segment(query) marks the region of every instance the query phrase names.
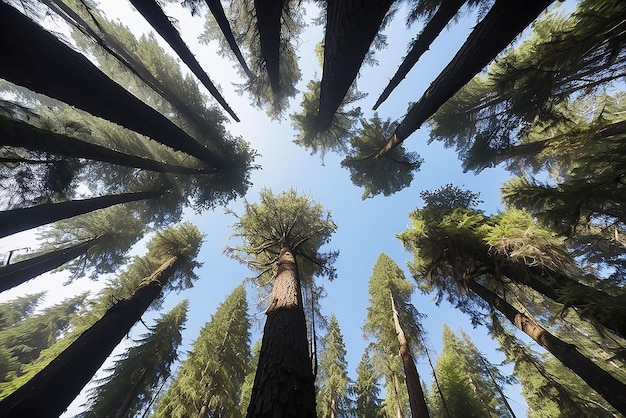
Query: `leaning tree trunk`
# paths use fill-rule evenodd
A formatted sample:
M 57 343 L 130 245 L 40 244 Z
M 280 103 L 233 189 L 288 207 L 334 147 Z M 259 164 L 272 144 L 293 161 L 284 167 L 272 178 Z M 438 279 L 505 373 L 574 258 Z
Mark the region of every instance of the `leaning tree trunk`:
M 365 1 L 347 0 L 328 0 L 327 5 L 327 19 L 324 46 L 324 53 L 323 72 L 320 89 L 320 97 L 319 112 L 317 118 L 317 126 L 319 131 L 325 131 L 330 127 L 335 114 L 356 77 L 373 40 L 377 34 L 393 0 L 369 0 Z
M 558 359 L 563 365 L 571 370 L 581 378 L 610 404 L 622 414 L 626 414 L 626 384 L 617 379 L 578 351 L 574 345 L 567 343 L 550 333 L 496 294 L 471 278 L 467 283 L 467 287 L 477 295 L 503 314 L 508 320 Z
M 109 195 L 80 200 L 75 200 L 58 203 L 41 204 L 33 207 L 14 209 L 0 212 L 0 238 L 19 232 L 38 227 L 43 225 L 119 204 L 155 198 L 164 193 L 161 189 Z
M 289 417 L 315 417 L 316 413 L 314 379 L 309 358 L 305 317 L 303 308 L 300 281 L 294 256 L 289 248 L 282 248 L 277 263 L 277 268 L 266 319 L 257 369 L 246 417 L 284 418 Z
M 0 2 L 0 53 L 8 59 L 0 60 L 0 77 L 6 80 L 62 101 L 93 114 L 145 135 L 172 148 L 192 155 L 218 169 L 228 169 L 229 163 L 223 158 L 205 147 L 161 114 L 137 98 L 103 73 L 87 58 L 64 44 L 53 35 L 15 9 L 4 2 Z
M 259 32 L 260 48 L 262 59 L 265 64 L 271 88 L 275 95 L 281 91 L 280 80 L 280 55 L 281 33 L 281 19 L 285 2 L 282 0 L 254 0 L 257 22 L 257 27 Z
M 393 136 L 379 153 L 380 157 L 397 146 L 415 131 L 461 88 L 467 83 L 490 62 L 508 45 L 547 7 L 555 0 L 539 0 L 528 2 L 513 2 L 506 0 L 497 0 L 486 16 L 477 24 L 455 56 L 431 84 L 416 104 L 413 105 L 404 119 L 398 126 Z
M 0 416 L 5 418 L 45 417 L 56 418 L 65 410 L 97 371 L 113 350 L 141 317 L 148 307 L 159 295 L 163 286 L 172 276 L 183 260 L 181 256 L 174 256 L 168 260 L 138 287 L 132 295 L 118 302 L 56 358 L 24 385 L 0 402 Z
M 407 75 L 420 58 L 430 47 L 432 43 L 446 26 L 455 16 L 466 1 L 467 0 L 442 0 L 440 5 L 436 12 L 428 22 L 393 76 L 373 107 L 375 111 L 389 96 L 393 91 Z
M 405 375 L 411 413 L 413 418 L 428 418 L 430 417 L 423 390 L 421 386 L 419 375 L 404 332 L 399 320 L 398 313 L 395 306 L 393 295 L 390 295 L 394 323 L 398 341 L 400 346 L 399 353 L 402 360 Z
M 207 89 L 210 93 L 231 116 L 235 121 L 239 122 L 240 120 L 222 96 L 185 43 L 178 32 L 160 6 L 156 1 L 150 0 L 130 0 L 133 5 L 161 36 L 172 48 L 182 60 Z
M 76 258 L 85 253 L 92 247 L 102 241 L 108 239 L 107 235 L 102 235 L 93 239 L 65 248 L 59 249 L 43 254 L 9 265 L 0 268 L 0 292 L 6 291 L 44 273 L 52 270 Z

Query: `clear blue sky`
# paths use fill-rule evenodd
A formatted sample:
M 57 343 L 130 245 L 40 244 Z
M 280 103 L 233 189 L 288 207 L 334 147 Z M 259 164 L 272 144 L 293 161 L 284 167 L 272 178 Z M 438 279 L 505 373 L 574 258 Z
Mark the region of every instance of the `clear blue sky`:
M 341 156 L 327 154 L 324 161 L 292 143 L 296 135 L 288 117 L 281 121 L 271 121 L 264 112 L 252 107 L 247 96 L 237 96 L 231 82 L 241 82 L 233 68 L 236 64 L 216 55 L 217 45 L 200 45 L 195 40 L 202 30 L 203 17 L 191 17 L 177 5 L 169 5 L 167 11 L 178 20 L 182 35 L 211 78 L 220 84 L 223 95 L 241 119 L 240 123 L 231 122 L 227 128 L 235 135 L 240 135 L 262 155 L 256 161 L 263 168 L 254 172 L 251 179 L 253 183 L 245 199 L 254 203 L 261 188 L 270 188 L 277 193 L 293 188 L 319 202 L 330 212 L 338 228 L 329 247 L 341 251 L 336 264 L 338 278 L 333 282 L 323 281 L 328 296 L 321 303 L 325 315 L 335 314 L 339 321 L 347 348 L 350 377 L 356 378 L 355 369 L 366 345 L 361 332 L 368 304 L 367 283 L 378 255 L 384 251 L 409 274 L 405 264 L 411 257 L 394 236 L 408 227 L 408 212 L 421 205 L 418 193 L 450 183 L 479 192 L 484 203 L 481 208 L 492 214 L 500 207 L 499 188 L 509 175 L 500 168 L 486 170 L 479 175 L 463 173 L 456 154 L 437 143 L 427 145 L 428 133 L 424 127 L 405 142 L 408 151 L 417 151 L 425 161 L 411 186 L 392 196 L 361 200 L 362 191 L 351 184 L 348 171 L 340 167 Z M 185 297 L 190 299 L 189 319 L 184 334 L 184 350 L 189 349 L 200 329 L 211 317 L 217 306 L 244 278 L 253 275 L 248 269 L 222 254 L 225 245 L 236 243 L 229 239 L 234 218 L 219 208 L 199 215 L 187 210 L 185 217 L 197 225 L 207 235 L 199 257 L 204 265 L 198 272 L 201 278 L 191 290 L 167 296 L 163 312 Z M 401 119 L 410 102 L 417 101 L 422 93 L 454 54 L 477 21 L 471 15 L 444 31 L 401 85 L 379 109 L 381 118 Z M 359 103 L 366 117 L 372 115 L 371 107 L 404 56 L 408 42 L 420 31 L 420 24 L 408 30 L 404 24 L 405 12 L 402 8 L 386 30 L 388 48 L 376 52 L 377 66 L 363 68 L 358 83 L 359 90 L 370 94 Z M 495 351 L 496 345 L 482 328 L 473 329 L 467 318 L 444 303 L 436 308 L 432 296 L 416 292 L 412 300 L 416 308 L 427 316 L 423 323 L 434 358 L 441 348 L 441 326 L 445 321 L 456 333 L 461 326 L 493 364 L 501 362 L 504 355 Z M 84 278 L 63 289 L 64 274 L 47 274 L 0 296 L 0 301 L 50 286 L 55 290 L 50 292 L 46 302 L 51 303 L 87 288 L 96 290 L 102 285 Z M 303 76 L 297 88 L 304 92 L 308 80 L 321 78 L 321 70 L 314 54 L 314 46 L 323 39 L 323 28 L 312 26 L 303 33 L 298 53 Z M 147 27 L 141 16 L 130 12 L 126 1 L 106 1 L 108 17 L 119 18 L 136 31 Z M 260 337 L 264 320 L 263 310 L 255 305 L 256 291 L 248 286 L 253 320 L 253 342 Z M 25 233 L 0 240 L 0 252 L 30 244 L 33 233 Z M 517 415 L 524 416 L 525 405 L 518 386 L 505 388 Z M 431 382 L 431 371 L 425 358 L 418 358 L 417 365 L 422 379 Z M 230 203 L 229 209 L 242 214 L 243 204 L 240 200 Z M 76 414 L 82 401 L 77 400 L 65 416 Z M 291 102 L 292 112 L 298 109 L 301 99 L 300 94 Z M 318 15 L 312 10 L 305 18 L 309 22 Z M 146 330 L 140 323 L 133 332 L 142 334 Z M 139 245 L 135 253 L 143 253 Z

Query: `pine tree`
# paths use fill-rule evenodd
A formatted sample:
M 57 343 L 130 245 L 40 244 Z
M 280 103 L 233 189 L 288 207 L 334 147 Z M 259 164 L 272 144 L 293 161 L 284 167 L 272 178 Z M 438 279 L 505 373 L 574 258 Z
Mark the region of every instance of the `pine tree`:
M 354 384 L 354 391 L 356 395 L 355 406 L 355 412 L 358 417 L 369 418 L 382 418 L 382 414 L 380 394 L 380 388 L 378 384 L 378 376 L 372 364 L 370 357 L 368 353 L 369 349 L 366 349 L 356 369 L 357 374 L 357 378 Z
M 250 356 L 250 339 L 245 286 L 239 285 L 220 305 L 211 319 L 202 329 L 186 359 L 182 362 L 177 375 L 171 383 L 168 389 L 158 401 L 152 417 L 196 417 L 200 418 L 218 416 L 235 418 L 241 416 L 240 403 L 241 389 L 249 367 L 248 363 Z

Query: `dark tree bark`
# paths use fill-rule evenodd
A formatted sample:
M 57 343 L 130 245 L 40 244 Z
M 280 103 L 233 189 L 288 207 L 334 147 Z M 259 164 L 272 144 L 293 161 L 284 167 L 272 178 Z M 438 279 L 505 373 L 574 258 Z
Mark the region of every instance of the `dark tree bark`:
M 187 46 L 176 29 L 165 14 L 160 6 L 156 1 L 148 0 L 130 0 L 133 5 L 152 26 L 166 41 L 174 50 L 182 60 L 191 70 L 207 89 L 210 93 L 231 116 L 235 121 L 239 122 L 240 120 L 222 96 Z
M 0 54 L 11 59 L 0 60 L 0 77 L 14 83 L 65 102 L 93 114 L 145 135 L 163 144 L 194 156 L 218 169 L 228 169 L 229 163 L 196 141 L 164 116 L 138 99 L 104 74 L 85 57 L 68 47 L 47 31 L 15 9 L 4 2 L 0 2 Z
M 399 320 L 398 313 L 395 307 L 395 301 L 391 295 L 391 303 L 395 328 L 398 340 L 400 346 L 399 350 L 399 354 L 402 360 L 404 370 L 412 418 L 428 418 L 430 417 L 423 390 L 421 386 L 420 378 L 404 332 Z
M 164 192 L 161 190 L 150 190 L 148 191 L 125 193 L 104 196 L 80 200 L 75 200 L 57 203 L 44 204 L 32 207 L 16 209 L 0 212 L 0 238 L 19 232 L 71 217 L 123 203 L 132 202 L 159 197 Z
M 319 131 L 325 131 L 330 127 L 335 114 L 356 77 L 373 40 L 378 32 L 385 16 L 394 0 L 368 0 L 364 1 L 348 0 L 328 0 L 327 5 L 327 17 L 324 47 L 324 53 L 323 72 L 320 90 L 320 102 L 317 123 Z
M 216 173 L 216 169 L 206 169 L 192 168 L 148 159 L 134 155 L 124 153 L 105 147 L 60 134 L 0 115 L 0 145 L 23 148 L 33 151 L 43 152 L 73 158 L 82 158 L 105 162 L 113 164 L 164 173 L 196 175 Z
M 87 252 L 91 247 L 108 238 L 105 234 L 101 236 L 66 248 L 59 249 L 12 264 L 0 268 L 0 292 L 6 291 L 46 272 L 50 271 Z
M 540 0 L 529 2 L 511 2 L 507 0 L 497 0 L 483 20 L 477 24 L 455 56 L 431 84 L 416 104 L 413 105 L 404 119 L 398 126 L 393 136 L 378 154 L 382 155 L 398 145 L 414 132 L 448 100 L 461 88 L 467 83 L 503 50 L 508 45 L 544 10 L 551 4 L 554 0 Z
M 226 16 L 220 0 L 205 0 L 208 7 L 215 19 L 231 49 L 248 77 L 253 80 L 254 75 L 250 70 L 246 62 L 236 41 L 230 25 Z
M 280 91 L 280 44 L 281 20 L 284 4 L 284 0 L 255 0 L 254 2 L 260 41 L 261 54 L 267 70 L 271 88 L 276 95 Z
M 407 75 L 420 58 L 430 47 L 432 43 L 454 17 L 467 0 L 442 0 L 440 5 L 436 12 L 428 22 L 393 76 L 373 107 L 375 111 L 389 96 L 393 91 Z
M 103 317 L 87 330 L 73 343 L 41 371 L 25 384 L 0 402 L 0 415 L 5 418 L 45 417 L 56 418 L 65 410 L 93 376 L 113 350 L 141 317 L 149 306 L 159 295 L 163 286 L 182 262 L 182 257 L 174 256 L 167 261 L 138 287 L 131 296 L 118 302 L 105 313 Z
M 557 358 L 561 363 L 579 376 L 592 388 L 596 391 L 610 404 L 622 414 L 626 414 L 626 384 L 615 378 L 577 350 L 575 346 L 564 341 L 553 335 L 524 314 L 520 312 L 499 296 L 471 278 L 466 282 L 469 289 L 493 307 L 502 313 L 510 322 Z
M 300 282 L 295 259 L 289 248 L 282 248 L 277 263 L 277 268 L 266 319 L 258 365 L 247 413 L 247 417 L 285 418 L 290 417 L 312 418 L 316 416 L 314 380 L 308 350 L 306 324 L 302 301 Z

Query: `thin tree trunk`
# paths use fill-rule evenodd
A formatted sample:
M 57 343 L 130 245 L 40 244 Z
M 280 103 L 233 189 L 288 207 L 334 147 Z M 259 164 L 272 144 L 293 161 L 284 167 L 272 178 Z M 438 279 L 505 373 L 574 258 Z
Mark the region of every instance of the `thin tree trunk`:
M 257 26 L 259 33 L 261 54 L 267 71 L 271 88 L 276 95 L 281 91 L 280 80 L 280 47 L 281 17 L 283 12 L 284 0 L 254 0 L 257 22 Z
M 92 247 L 102 241 L 108 239 L 107 235 L 103 235 L 81 243 L 69 247 L 59 249 L 43 254 L 9 265 L 0 268 L 0 292 L 8 290 L 42 274 L 58 267 L 85 253 Z
M 177 30 L 172 24 L 158 3 L 152 0 L 130 0 L 133 5 L 151 25 L 166 41 L 217 101 L 231 116 L 235 121 L 239 122 L 240 120 L 222 96 L 185 43 Z
M 247 76 L 251 79 L 253 79 L 254 75 L 250 70 L 244 59 L 240 49 L 234 37 L 232 30 L 221 3 L 220 0 L 205 0 L 208 7 L 216 21 L 228 43 L 231 50 L 235 55 Z
M 538 0 L 530 2 L 511 2 L 507 0 L 497 0 L 483 20 L 477 24 L 455 56 L 431 84 L 416 104 L 413 105 L 404 119 L 396 129 L 393 136 L 379 153 L 380 157 L 398 145 L 414 132 L 449 99 L 502 51 L 508 45 L 544 10 L 551 4 L 554 0 Z
M 223 158 L 203 146 L 161 114 L 137 98 L 103 73 L 88 59 L 64 44 L 51 34 L 8 4 L 0 1 L 0 52 L 3 56 L 12 58 L 0 60 L 0 77 L 14 83 L 65 102 L 90 113 L 121 125 L 151 138 L 174 149 L 190 154 L 218 169 L 226 169 L 230 165 Z
M 416 367 L 404 332 L 399 320 L 398 313 L 395 306 L 395 302 L 392 295 L 390 295 L 395 329 L 400 347 L 399 352 L 402 361 L 405 374 L 407 389 L 409 397 L 409 403 L 411 410 L 411 414 L 413 418 L 429 418 L 430 416 L 426 403 L 424 393 L 421 384 L 419 374 Z
M 399 390 L 398 386 L 399 386 L 396 375 L 394 373 L 393 377 L 393 381 L 394 395 L 396 410 L 396 417 L 399 418 L 404 418 L 404 415 L 400 399 Z
M 38 227 L 43 225 L 119 204 L 155 198 L 164 193 L 161 189 L 109 195 L 80 200 L 75 200 L 58 203 L 41 204 L 33 207 L 14 209 L 0 212 L 0 238 L 19 232 Z
M 480 353 L 477 354 L 483 366 L 489 375 L 492 382 L 500 395 L 502 400 L 511 416 L 511 417 L 516 418 L 515 414 L 500 386 L 496 380 L 486 361 Z
M 137 398 L 137 394 L 138 390 L 148 376 L 148 368 L 145 368 L 137 381 L 133 385 L 126 395 L 123 402 L 116 412 L 115 418 L 123 418 L 128 416 L 128 411 L 132 404 Z
M 257 369 L 246 417 L 256 417 L 281 418 L 292 417 L 311 418 L 316 416 L 314 380 L 312 373 L 307 343 L 307 335 L 300 283 L 295 258 L 289 248 L 282 248 L 277 263 L 277 269 L 269 304 Z
M 563 365 L 571 370 L 580 377 L 593 389 L 597 392 L 610 404 L 622 414 L 626 414 L 626 384 L 615 378 L 577 350 L 575 346 L 564 341 L 553 335 L 524 314 L 520 312 L 499 296 L 471 278 L 467 283 L 468 288 L 504 315 L 508 320 L 558 359 Z
M 395 73 L 373 107 L 375 111 L 389 96 L 393 91 L 407 75 L 423 54 L 428 51 L 432 43 L 455 16 L 466 1 L 467 0 L 442 0 L 440 5 L 436 12 L 428 22 Z
M 337 418 L 337 394 L 336 390 L 332 390 L 329 408 L 329 418 Z
M 168 260 L 138 287 L 131 296 L 118 302 L 56 358 L 24 385 L 0 402 L 0 415 L 4 418 L 23 418 L 27 417 L 48 418 L 56 418 L 65 410 L 97 371 L 113 350 L 141 317 L 148 307 L 159 295 L 163 286 L 171 277 L 183 260 L 181 256 L 174 256 Z

